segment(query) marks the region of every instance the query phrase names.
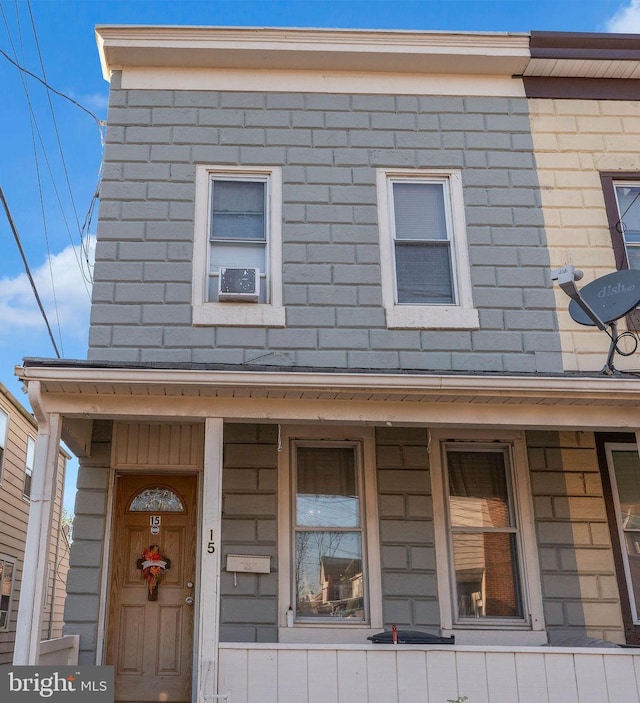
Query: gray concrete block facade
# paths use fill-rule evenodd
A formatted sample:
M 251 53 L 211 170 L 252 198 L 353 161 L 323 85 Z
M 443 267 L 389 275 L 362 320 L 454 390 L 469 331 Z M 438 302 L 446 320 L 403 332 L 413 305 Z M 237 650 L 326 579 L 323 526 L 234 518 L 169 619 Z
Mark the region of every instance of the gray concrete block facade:
M 109 137 L 102 189 L 89 355 L 90 360 L 164 361 L 179 353 L 179 361 L 305 365 L 345 368 L 519 371 L 561 371 L 559 343 L 543 358 L 525 339 L 531 329 L 556 338 L 557 326 L 526 104 L 525 99 L 406 96 L 121 90 L 112 82 Z M 253 330 L 248 345 L 240 329 L 213 327 L 206 333 L 190 324 L 195 165 L 281 166 L 283 175 L 283 294 L 286 310 L 286 329 Z M 482 329 L 461 334 L 436 331 L 387 330 L 382 301 L 375 168 L 424 169 L 461 169 L 474 303 L 480 312 Z

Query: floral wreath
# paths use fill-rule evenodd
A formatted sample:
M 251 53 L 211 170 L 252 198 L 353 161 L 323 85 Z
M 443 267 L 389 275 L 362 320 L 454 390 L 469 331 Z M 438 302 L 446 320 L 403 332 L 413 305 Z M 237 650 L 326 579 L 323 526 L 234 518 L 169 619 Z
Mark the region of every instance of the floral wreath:
M 148 600 L 157 600 L 157 588 L 159 583 L 163 577 L 166 570 L 170 568 L 170 560 L 160 554 L 160 548 L 158 544 L 153 544 L 143 550 L 140 559 L 138 559 L 137 566 L 142 569 L 142 576 L 147 582 L 149 595 Z

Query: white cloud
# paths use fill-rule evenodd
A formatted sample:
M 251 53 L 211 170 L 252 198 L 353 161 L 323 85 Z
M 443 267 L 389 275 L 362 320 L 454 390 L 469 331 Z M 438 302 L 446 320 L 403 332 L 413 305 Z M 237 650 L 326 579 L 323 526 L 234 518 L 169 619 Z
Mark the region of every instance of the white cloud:
M 61 330 L 63 345 L 67 342 L 76 342 L 87 337 L 90 305 L 91 284 L 86 281 L 81 272 L 78 261 L 82 261 L 86 276 L 87 266 L 79 246 L 69 246 L 46 260 L 42 265 L 32 270 L 32 275 L 57 343 L 59 344 L 58 323 Z M 26 272 L 13 277 L 0 278 L 0 318 L 3 322 L 3 328 L 11 333 L 5 337 L 3 343 L 12 343 L 20 336 L 31 341 L 31 336 L 46 329 Z M 94 241 L 90 240 L 90 259 L 93 263 Z
M 68 90 L 67 95 L 87 110 L 97 113 L 106 113 L 108 106 L 109 97 L 107 92 L 81 93 L 79 94 L 72 90 Z
M 640 33 L 640 0 L 632 0 L 627 4 L 623 5 L 606 23 L 607 32 L 626 33 Z

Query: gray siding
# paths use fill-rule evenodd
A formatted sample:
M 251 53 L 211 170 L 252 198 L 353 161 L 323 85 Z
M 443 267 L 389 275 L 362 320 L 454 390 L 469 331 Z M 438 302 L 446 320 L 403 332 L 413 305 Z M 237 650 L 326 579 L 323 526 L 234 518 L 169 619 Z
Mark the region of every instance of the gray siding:
M 272 364 L 350 368 L 462 370 L 521 372 L 562 371 L 553 293 L 548 280 L 549 264 L 525 99 L 483 98 L 119 90 L 117 76 L 113 77 L 93 295 L 89 359 L 121 361 Z M 283 167 L 283 292 L 286 315 L 285 329 L 197 328 L 191 325 L 191 295 L 195 164 L 264 165 Z M 481 329 L 476 331 L 388 330 L 382 305 L 375 172 L 378 167 L 462 169 L 474 303 L 480 312 Z
M 376 433 L 376 454 L 378 489 L 383 602 L 383 617 L 386 630 L 394 624 L 403 627 L 423 628 L 435 633 L 439 631 L 440 622 L 437 590 L 431 490 L 426 431 L 422 429 L 400 428 L 377 428 Z
M 78 475 L 73 532 L 64 619 L 65 623 L 64 634 L 80 634 L 79 664 L 95 665 L 98 628 L 100 589 L 103 565 L 103 554 L 109 481 L 112 426 L 111 421 L 94 421 L 91 456 L 81 460 Z
M 527 438 L 540 563 L 546 626 L 551 644 L 574 637 L 588 637 L 616 642 L 625 642 L 611 541 L 593 434 L 588 432 L 553 432 L 529 431 Z
M 277 570 L 277 427 L 272 425 L 224 424 L 224 450 L 222 540 L 223 545 L 221 575 L 220 641 L 274 642 L 278 641 L 277 628 L 278 575 Z M 271 574 L 238 573 L 235 582 L 233 574 L 225 571 L 226 557 L 228 553 L 271 555 Z

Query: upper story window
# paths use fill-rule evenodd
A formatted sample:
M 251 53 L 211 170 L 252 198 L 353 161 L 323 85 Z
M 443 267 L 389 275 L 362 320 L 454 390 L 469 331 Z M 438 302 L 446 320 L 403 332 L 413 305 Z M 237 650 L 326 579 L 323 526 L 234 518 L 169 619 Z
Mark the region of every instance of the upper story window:
M 279 168 L 261 169 L 237 167 L 201 166 L 196 170 L 196 200 L 193 267 L 193 323 L 199 325 L 284 326 L 285 316 L 282 305 L 281 246 L 281 173 Z
M 625 248 L 627 261 L 630 269 L 640 269 L 640 182 L 628 183 L 614 183 L 615 192 L 619 217 L 618 224 Z
M 4 410 L 0 409 L 0 481 L 2 478 L 3 472 L 4 458 L 6 446 L 8 431 L 8 414 Z
M 25 475 L 23 492 L 24 498 L 30 498 L 31 494 L 32 475 L 34 466 L 35 452 L 35 448 L 36 444 L 35 439 L 29 436 L 27 439 L 26 458 L 25 465 Z
M 640 173 L 624 173 L 609 172 L 600 174 L 616 263 L 617 270 L 627 268 L 640 269 Z
M 389 171 L 379 170 L 377 176 L 383 300 L 386 311 L 388 328 L 430 328 L 473 329 L 479 326 L 478 311 L 473 309 L 462 192 L 460 172 L 420 171 Z

